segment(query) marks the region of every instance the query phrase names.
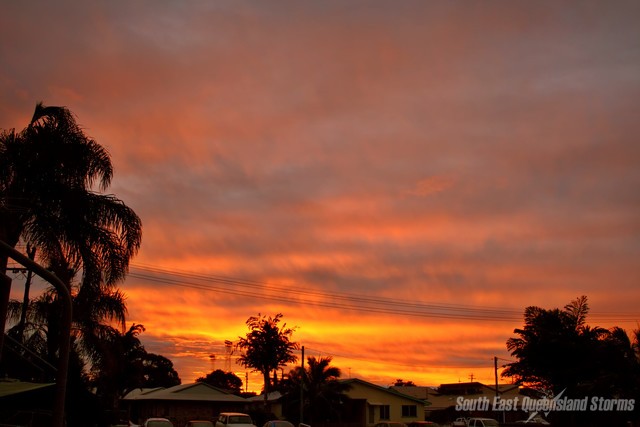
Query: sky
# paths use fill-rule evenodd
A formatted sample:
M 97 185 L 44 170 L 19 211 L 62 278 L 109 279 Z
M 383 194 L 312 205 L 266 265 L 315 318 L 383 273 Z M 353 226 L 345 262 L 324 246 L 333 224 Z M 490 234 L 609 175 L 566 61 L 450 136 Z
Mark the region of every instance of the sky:
M 107 1 L 85 2 L 35 0 L 0 3 L 0 129 L 25 128 L 37 102 L 69 107 L 86 132 L 110 152 L 116 173 L 109 189 L 142 217 L 143 243 L 121 288 L 127 296 L 128 322 L 146 326 L 141 338 L 148 351 L 170 357 L 184 384 L 217 369 L 231 370 L 259 392 L 260 375 L 248 374 L 223 344 L 246 334 L 249 316 L 283 314 L 283 322 L 295 329 L 292 339 L 305 347 L 305 356 L 331 356 L 344 377 L 356 377 L 385 386 L 399 379 L 424 385 L 473 380 L 494 383 L 494 356 L 501 365 L 512 360 L 504 344 L 522 324 L 524 307 L 560 308 L 583 294 L 589 298 L 591 325 L 636 329 L 640 318 L 640 119 L 640 3 L 633 1 L 321 1 Z M 15 283 L 13 293 L 19 298 L 22 285 Z

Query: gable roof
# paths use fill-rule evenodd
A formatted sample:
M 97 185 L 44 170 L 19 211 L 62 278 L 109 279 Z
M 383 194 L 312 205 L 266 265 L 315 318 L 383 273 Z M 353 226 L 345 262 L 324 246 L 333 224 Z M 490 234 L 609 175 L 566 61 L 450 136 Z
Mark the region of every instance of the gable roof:
M 55 383 L 36 383 L 17 381 L 0 381 L 0 397 L 12 396 L 23 393 L 27 393 L 36 390 L 44 388 L 51 387 L 55 386 Z
M 417 402 L 424 405 L 429 403 L 424 400 L 407 394 L 401 393 L 393 389 L 380 386 L 368 382 L 357 378 L 350 379 L 342 380 L 339 382 L 347 384 L 357 384 L 379 391 L 393 395 L 399 397 Z M 346 391 L 346 394 L 349 395 L 349 391 Z
M 237 396 L 226 391 L 203 382 L 198 382 L 194 383 L 184 384 L 168 388 L 137 389 L 132 391 L 125 396 L 122 400 L 166 400 L 222 402 L 247 402 L 244 398 Z

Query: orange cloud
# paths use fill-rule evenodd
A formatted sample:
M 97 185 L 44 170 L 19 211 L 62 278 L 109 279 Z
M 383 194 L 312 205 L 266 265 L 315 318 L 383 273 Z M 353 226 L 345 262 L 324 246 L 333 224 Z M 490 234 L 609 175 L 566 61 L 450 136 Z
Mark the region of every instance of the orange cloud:
M 169 2 L 149 9 L 143 3 L 55 5 L 39 2 L 11 2 L 4 9 L 11 18 L 0 29 L 0 50 L 7 65 L 0 73 L 0 128 L 25 127 L 37 101 L 69 107 L 92 136 L 112 153 L 116 176 L 110 190 L 142 216 L 143 245 L 134 263 L 185 273 L 170 283 L 159 282 L 164 272 L 135 269 L 122 286 L 128 297 L 129 321 L 145 324 L 144 345 L 173 359 L 185 381 L 225 365 L 223 341 L 244 334 L 244 320 L 254 314 L 283 312 L 310 354 L 330 354 L 343 370 L 386 385 L 398 377 L 424 384 L 466 380 L 472 371 L 482 381 L 493 382 L 492 356 L 506 357 L 504 343 L 518 324 L 408 315 L 371 310 L 371 301 L 339 300 L 337 295 L 522 311 L 528 304 L 559 308 L 578 295 L 588 294 L 594 311 L 615 313 L 595 320 L 633 328 L 638 297 L 638 249 L 639 123 L 632 112 L 638 111 L 637 6 L 548 7 L 534 2 L 479 6 L 427 3 L 400 6 L 374 1 L 363 5 L 309 4 L 277 11 L 257 1 L 238 5 L 205 3 L 183 7 Z M 190 273 L 258 282 L 259 288 L 218 281 L 214 285 Z

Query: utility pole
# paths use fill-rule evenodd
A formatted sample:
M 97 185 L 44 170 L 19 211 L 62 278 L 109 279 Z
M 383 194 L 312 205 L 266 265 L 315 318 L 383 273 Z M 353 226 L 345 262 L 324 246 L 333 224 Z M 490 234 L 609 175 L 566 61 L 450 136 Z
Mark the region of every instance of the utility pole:
M 494 356 L 494 365 L 495 385 L 495 392 L 496 398 L 499 397 L 498 386 L 498 357 L 496 356 Z
M 300 423 L 302 424 L 304 421 L 303 415 L 304 407 L 304 378 L 305 374 L 304 367 L 304 346 L 301 346 L 301 365 L 300 390 Z
M 499 398 L 498 381 L 498 357 L 494 355 L 494 366 L 495 386 L 495 396 L 496 402 Z M 506 417 L 506 415 L 504 409 L 502 412 L 502 421 L 504 424 Z

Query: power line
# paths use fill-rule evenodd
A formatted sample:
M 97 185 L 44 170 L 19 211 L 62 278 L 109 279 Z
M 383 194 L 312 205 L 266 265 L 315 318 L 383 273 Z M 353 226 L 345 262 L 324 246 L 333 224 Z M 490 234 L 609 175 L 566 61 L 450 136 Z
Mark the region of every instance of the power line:
M 513 322 L 522 320 L 522 311 L 486 306 L 474 306 L 458 304 L 434 303 L 424 303 L 392 298 L 373 297 L 337 292 L 332 293 L 315 290 L 304 290 L 297 288 L 271 284 L 259 281 L 185 271 L 164 269 L 159 267 L 133 263 L 129 276 L 142 280 L 173 286 L 182 287 L 250 298 L 257 298 L 297 305 L 303 304 L 336 309 L 343 309 L 362 312 L 432 318 L 490 321 L 504 321 Z M 601 313 L 591 313 L 590 317 L 600 321 L 635 322 L 640 318 L 639 313 L 620 313 L 605 312 Z
M 144 280 L 169 285 L 201 290 L 219 292 L 227 294 L 252 298 L 259 298 L 274 301 L 295 304 L 303 304 L 336 309 L 345 309 L 363 312 L 437 318 L 477 320 L 510 321 L 517 320 L 521 315 L 516 311 L 474 308 L 465 306 L 425 304 L 393 299 L 365 297 L 349 294 L 336 293 L 332 294 L 316 291 L 304 291 L 288 288 L 281 288 L 270 285 L 234 279 L 169 272 L 165 270 L 153 270 L 152 273 L 163 273 L 163 277 L 131 271 L 128 276 Z M 180 280 L 166 276 L 178 276 Z M 223 285 L 234 285 L 233 289 Z M 199 283 L 193 280 L 198 280 L 205 283 Z M 262 291 L 257 295 L 256 290 Z
M 311 352 L 321 355 L 331 356 L 332 358 L 349 359 L 349 360 L 362 361 L 372 364 L 388 366 L 393 366 L 401 368 L 410 368 L 414 369 L 419 368 L 429 369 L 429 366 L 421 366 L 414 363 L 407 363 L 389 362 L 388 360 L 378 359 L 374 359 L 359 355 L 358 356 L 341 354 L 307 347 L 304 347 Z M 451 365 L 449 364 L 445 365 L 439 364 L 435 365 L 436 361 L 431 369 L 456 369 L 477 368 L 481 368 L 485 366 L 485 364 L 481 362 L 482 358 L 475 358 L 477 364 Z M 492 358 L 487 360 L 493 360 Z

